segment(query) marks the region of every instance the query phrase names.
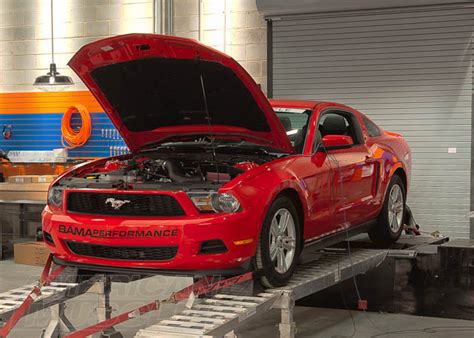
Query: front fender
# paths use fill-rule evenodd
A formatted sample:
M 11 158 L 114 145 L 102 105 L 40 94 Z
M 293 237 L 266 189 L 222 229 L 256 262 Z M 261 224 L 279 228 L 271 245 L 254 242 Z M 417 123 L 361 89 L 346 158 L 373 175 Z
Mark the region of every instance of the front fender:
M 297 192 L 302 205 L 304 218 L 306 218 L 309 209 L 307 202 L 308 192 L 305 183 L 301 180 L 293 173 L 283 166 L 278 168 L 271 168 L 261 171 L 256 175 L 251 178 L 248 178 L 240 184 L 232 186 L 232 188 L 222 189 L 220 191 L 230 192 L 236 195 L 241 201 L 243 207 L 251 209 L 254 212 L 259 214 L 258 221 L 256 228 L 257 234 L 259 234 L 264 220 L 270 206 L 280 193 L 286 189 L 292 189 Z
M 291 189 L 297 192 L 300 201 L 302 206 L 303 212 L 303 222 L 302 226 L 304 226 L 305 220 L 307 218 L 309 210 L 307 199 L 308 193 L 306 186 L 303 181 L 296 177 L 292 177 L 282 182 L 273 188 L 266 201 L 266 207 L 262 215 L 260 224 L 262 224 L 270 206 L 275 199 L 286 189 Z

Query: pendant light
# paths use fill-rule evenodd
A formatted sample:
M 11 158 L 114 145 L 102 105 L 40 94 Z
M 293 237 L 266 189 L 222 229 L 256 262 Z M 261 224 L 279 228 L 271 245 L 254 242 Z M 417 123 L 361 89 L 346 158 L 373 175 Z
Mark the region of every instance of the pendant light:
M 56 65 L 54 61 L 54 34 L 53 11 L 53 0 L 51 0 L 51 47 L 52 61 L 50 65 L 50 70 L 46 75 L 42 75 L 37 77 L 33 85 L 39 89 L 45 91 L 63 91 L 66 87 L 74 85 L 72 78 L 68 76 L 62 75 L 58 72 L 57 73 Z

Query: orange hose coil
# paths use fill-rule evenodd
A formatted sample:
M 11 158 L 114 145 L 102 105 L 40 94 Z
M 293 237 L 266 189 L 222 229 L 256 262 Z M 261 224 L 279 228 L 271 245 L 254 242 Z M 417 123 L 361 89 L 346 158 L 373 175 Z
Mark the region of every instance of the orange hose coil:
M 89 112 L 85 106 L 78 104 L 73 106 L 70 106 L 63 116 L 61 124 L 62 139 L 62 143 L 64 147 L 70 149 L 80 147 L 84 145 L 89 139 L 91 135 L 92 128 L 91 121 L 91 117 Z M 82 124 L 81 128 L 77 129 L 72 128 L 70 123 L 72 117 L 74 113 L 79 113 L 82 120 Z

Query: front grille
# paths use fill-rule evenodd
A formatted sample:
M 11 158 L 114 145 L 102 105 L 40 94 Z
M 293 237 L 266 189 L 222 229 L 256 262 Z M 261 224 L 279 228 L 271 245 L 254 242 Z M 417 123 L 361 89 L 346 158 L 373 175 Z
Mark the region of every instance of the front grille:
M 68 194 L 67 203 L 67 210 L 71 212 L 95 215 L 128 216 L 185 216 L 184 211 L 174 197 L 168 195 L 154 194 L 128 194 L 106 193 L 78 192 L 72 192 Z M 117 202 L 125 202 L 121 206 L 115 205 L 116 209 L 112 206 Z
M 170 260 L 175 257 L 179 246 L 154 246 L 150 247 L 140 246 L 107 246 L 76 242 L 68 241 L 67 244 L 70 250 L 77 255 L 100 258 L 120 260 L 156 261 Z

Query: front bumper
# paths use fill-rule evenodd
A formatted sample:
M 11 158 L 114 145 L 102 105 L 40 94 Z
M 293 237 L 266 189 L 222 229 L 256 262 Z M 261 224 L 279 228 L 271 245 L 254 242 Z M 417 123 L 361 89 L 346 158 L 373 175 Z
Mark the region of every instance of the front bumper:
M 43 212 L 43 230 L 51 236 L 54 244 L 46 242 L 58 264 L 80 266 L 86 269 L 98 270 L 102 267 L 110 269 L 114 272 L 126 269 L 136 271 L 142 270 L 157 273 L 184 274 L 197 274 L 200 270 L 204 274 L 220 273 L 224 270 L 242 271 L 246 266 L 255 253 L 258 235 L 258 214 L 253 212 L 242 212 L 223 214 L 205 214 L 193 216 L 174 217 L 138 218 L 55 213 L 47 206 Z M 69 242 L 78 242 L 92 245 L 109 246 L 113 251 L 113 247 L 135 247 L 178 246 L 175 258 L 160 260 L 118 259 L 94 257 L 74 253 L 67 244 Z M 203 242 L 217 239 L 222 240 L 227 248 L 226 252 L 211 254 L 200 253 L 200 247 Z
M 120 274 L 131 275 L 129 274 L 147 275 L 151 274 L 156 275 L 185 276 L 230 276 L 239 275 L 250 271 L 252 261 L 248 260 L 241 265 L 242 266 L 227 268 L 203 270 L 186 270 L 164 269 L 119 267 L 111 266 L 104 266 L 91 264 L 72 262 L 65 261 L 53 256 L 53 260 L 55 264 L 63 266 L 69 266 L 78 268 L 87 271 L 116 274 Z

